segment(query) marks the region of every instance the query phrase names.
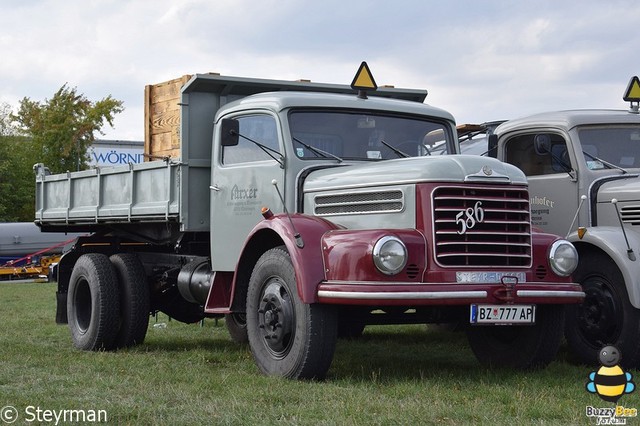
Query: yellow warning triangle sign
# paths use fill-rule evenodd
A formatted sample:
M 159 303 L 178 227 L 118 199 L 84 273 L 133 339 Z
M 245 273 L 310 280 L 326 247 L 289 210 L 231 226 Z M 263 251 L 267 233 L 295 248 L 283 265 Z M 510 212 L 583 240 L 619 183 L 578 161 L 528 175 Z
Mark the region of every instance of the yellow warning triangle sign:
M 640 102 L 640 81 L 638 76 L 634 76 L 629 83 L 628 87 L 623 98 L 624 101 L 631 102 Z
M 355 90 L 377 90 L 377 85 L 373 77 L 366 62 L 363 61 L 360 66 L 350 86 Z

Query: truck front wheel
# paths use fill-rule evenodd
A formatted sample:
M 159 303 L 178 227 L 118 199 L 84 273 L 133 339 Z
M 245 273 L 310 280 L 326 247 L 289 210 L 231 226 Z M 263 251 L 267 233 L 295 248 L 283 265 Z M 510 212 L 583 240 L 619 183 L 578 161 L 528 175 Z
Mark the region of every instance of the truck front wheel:
M 564 320 L 564 305 L 538 305 L 536 315 L 536 324 L 530 325 L 509 326 L 505 325 L 487 326 L 470 326 L 467 330 L 467 337 L 473 352 L 482 364 L 492 367 L 509 367 L 519 369 L 545 368 L 555 357 L 561 343 Z
M 621 351 L 621 365 L 625 368 L 640 368 L 640 311 L 631 305 L 622 275 L 619 269 L 610 258 L 592 253 L 580 254 L 580 263 L 572 278 L 581 284 L 586 295 L 584 302 L 580 305 L 571 305 L 567 310 L 565 336 L 572 356 L 580 362 L 592 365 L 598 364 L 598 354 L 604 345 L 613 345 Z
M 70 278 L 67 300 L 67 311 L 69 328 L 74 346 L 82 350 L 107 350 L 113 348 L 120 324 L 120 308 L 118 284 L 114 268 L 106 255 L 94 253 L 81 255 L 75 265 Z
M 265 252 L 258 260 L 251 275 L 247 297 L 247 311 L 246 316 L 249 344 L 257 365 L 264 374 L 296 379 L 323 379 L 330 366 L 335 349 L 337 337 L 337 315 L 335 309 L 331 306 L 303 303 L 298 296 L 295 272 L 289 255 L 285 247 L 281 246 Z

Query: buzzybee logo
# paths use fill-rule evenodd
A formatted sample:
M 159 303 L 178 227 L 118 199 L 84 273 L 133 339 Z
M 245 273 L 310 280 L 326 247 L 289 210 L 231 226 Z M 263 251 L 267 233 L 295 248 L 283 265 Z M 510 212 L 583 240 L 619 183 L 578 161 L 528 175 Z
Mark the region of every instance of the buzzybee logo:
M 588 374 L 589 380 L 586 384 L 586 390 L 590 393 L 597 394 L 603 401 L 614 403 L 615 407 L 599 407 L 586 406 L 586 417 L 597 418 L 597 425 L 606 424 L 624 425 L 629 417 L 637 417 L 637 409 L 618 405 L 618 401 L 623 395 L 632 393 L 635 389 L 635 383 L 633 382 L 631 373 L 624 371 L 619 364 L 622 355 L 616 347 L 612 346 L 605 346 L 600 350 L 599 359 L 601 366 L 598 370 Z

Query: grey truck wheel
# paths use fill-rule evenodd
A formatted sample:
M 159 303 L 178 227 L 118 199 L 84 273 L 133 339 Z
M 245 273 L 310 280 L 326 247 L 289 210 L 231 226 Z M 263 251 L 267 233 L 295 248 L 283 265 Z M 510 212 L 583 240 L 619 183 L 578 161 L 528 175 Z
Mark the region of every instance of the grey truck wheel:
M 257 365 L 264 374 L 296 379 L 323 379 L 329 368 L 334 354 L 337 337 L 337 315 L 335 309 L 331 306 L 303 303 L 298 296 L 295 273 L 290 257 L 285 248 L 281 246 L 268 251 L 261 256 L 255 266 L 250 280 L 247 298 L 247 329 L 250 348 Z
M 116 275 L 112 265 L 107 256 L 102 254 L 93 253 L 83 255 L 79 258 L 74 267 L 70 279 L 67 300 L 67 307 L 68 323 L 73 343 L 76 348 L 84 350 L 105 350 L 112 349 L 119 329 L 119 319 L 120 309 L 118 285 Z
M 598 356 L 603 346 L 614 345 L 621 353 L 620 365 L 627 369 L 640 367 L 640 311 L 631 305 L 622 274 L 611 258 L 593 253 L 580 254 L 580 263 L 572 278 L 581 284 L 586 295 L 583 303 L 579 305 L 572 305 L 567 308 L 565 335 L 572 357 L 581 363 L 596 365 L 600 362 Z
M 120 326 L 115 343 L 117 348 L 129 347 L 143 342 L 147 331 L 150 313 L 150 303 L 149 288 L 143 266 L 138 257 L 133 253 L 119 253 L 111 256 L 110 260 L 115 270 L 118 279 L 120 300 Z
M 536 324 L 532 325 L 508 326 L 471 326 L 467 328 L 467 337 L 472 350 L 479 361 L 484 365 L 492 367 L 507 367 L 519 369 L 545 368 L 555 357 L 559 348 L 562 338 L 564 319 L 564 307 L 560 305 L 538 305 L 536 315 Z

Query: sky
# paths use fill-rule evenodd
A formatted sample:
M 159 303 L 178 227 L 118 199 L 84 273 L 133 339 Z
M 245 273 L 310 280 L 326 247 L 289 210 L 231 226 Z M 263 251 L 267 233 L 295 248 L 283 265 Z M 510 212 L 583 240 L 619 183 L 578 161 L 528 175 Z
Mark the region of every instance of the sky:
M 191 74 L 213 72 L 233 76 L 290 80 L 304 79 L 325 83 L 350 84 L 361 62 L 366 60 L 377 84 L 428 90 L 426 103 L 451 111 L 459 124 L 508 119 L 548 110 L 584 108 L 629 108 L 621 99 L 632 76 L 640 74 L 640 1 L 636 0 L 384 0 L 91 0 L 2 0 L 0 7 L 0 101 L 16 109 L 23 98 L 44 102 L 65 83 L 95 102 L 109 95 L 124 102 L 125 111 L 117 115 L 112 128 L 106 124 L 99 139 L 144 140 L 144 86 Z

